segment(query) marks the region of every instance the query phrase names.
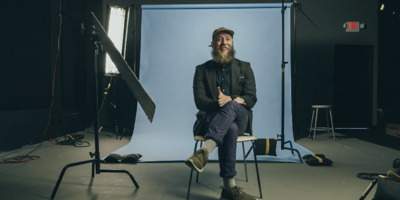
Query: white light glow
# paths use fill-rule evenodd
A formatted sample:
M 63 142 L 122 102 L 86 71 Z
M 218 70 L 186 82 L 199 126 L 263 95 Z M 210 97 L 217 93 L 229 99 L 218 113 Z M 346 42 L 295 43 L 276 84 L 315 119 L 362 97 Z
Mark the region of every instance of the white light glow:
M 109 22 L 108 33 L 109 38 L 111 39 L 117 49 L 120 53 L 122 52 L 124 37 L 125 23 L 125 19 L 126 11 L 124 8 L 116 7 L 111 7 L 110 12 Z M 112 61 L 108 54 L 107 53 L 106 60 L 106 68 L 105 73 L 119 73 L 119 72 L 115 65 Z

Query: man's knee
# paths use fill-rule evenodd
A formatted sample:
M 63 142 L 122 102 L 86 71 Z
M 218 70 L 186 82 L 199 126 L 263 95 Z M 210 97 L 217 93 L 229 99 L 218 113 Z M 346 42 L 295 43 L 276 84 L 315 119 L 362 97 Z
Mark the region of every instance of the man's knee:
M 240 104 L 239 104 L 235 101 L 230 101 L 224 105 L 221 111 L 227 113 L 234 114 L 238 113 L 241 106 Z
M 234 123 L 232 123 L 229 128 L 228 131 L 228 132 L 233 133 L 237 133 L 239 130 L 238 126 Z
M 231 100 L 233 101 L 229 101 L 224 105 L 227 107 L 232 107 L 230 108 L 240 106 L 240 104 L 239 104 L 235 101 Z
M 232 142 L 236 143 L 239 133 L 239 129 L 237 125 L 234 123 L 232 123 L 229 128 L 225 137 L 226 140 L 230 140 Z

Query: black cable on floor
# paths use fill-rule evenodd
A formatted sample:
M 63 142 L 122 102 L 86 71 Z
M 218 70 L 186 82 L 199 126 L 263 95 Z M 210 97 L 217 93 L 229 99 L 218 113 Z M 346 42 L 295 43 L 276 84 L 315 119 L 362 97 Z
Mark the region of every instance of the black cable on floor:
M 373 180 L 377 179 L 380 175 L 385 175 L 385 173 L 358 173 L 357 176 L 358 178 L 363 179 L 369 180 Z
M 84 135 L 79 135 L 81 134 L 75 135 L 70 135 L 68 134 L 61 140 L 56 139 L 56 144 L 61 145 L 70 145 L 76 147 L 89 147 L 90 145 L 90 143 L 86 141 L 82 141 L 82 140 L 84 137 Z

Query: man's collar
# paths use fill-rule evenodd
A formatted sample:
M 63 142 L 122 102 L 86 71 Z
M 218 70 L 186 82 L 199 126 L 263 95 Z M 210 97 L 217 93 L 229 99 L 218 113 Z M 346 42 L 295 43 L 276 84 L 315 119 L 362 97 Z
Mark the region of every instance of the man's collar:
M 235 62 L 236 59 L 234 58 L 231 62 L 225 65 L 223 65 L 214 61 L 215 60 L 212 60 L 217 67 L 227 67 L 231 66 L 233 62 Z

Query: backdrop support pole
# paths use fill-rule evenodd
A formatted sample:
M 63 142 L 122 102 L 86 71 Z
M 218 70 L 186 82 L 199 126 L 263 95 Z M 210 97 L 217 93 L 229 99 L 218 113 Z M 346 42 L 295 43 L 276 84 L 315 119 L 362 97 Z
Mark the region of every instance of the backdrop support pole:
M 285 57 L 284 28 L 284 24 L 285 20 L 284 16 L 286 8 L 284 4 L 284 0 L 282 0 L 282 7 L 281 11 L 282 19 L 282 59 L 281 63 L 282 73 L 282 83 L 281 89 L 282 87 L 281 112 L 281 132 L 280 136 L 278 133 L 278 139 L 281 143 L 281 150 L 291 150 L 291 151 L 293 155 L 295 150 L 297 154 L 301 163 L 303 163 L 303 160 L 300 153 L 297 149 L 294 149 L 291 141 L 285 141 L 285 129 L 284 131 L 285 123 L 284 124 L 285 116 L 285 66 L 288 62 L 285 61 Z M 285 147 L 285 144 L 289 143 L 290 147 Z

